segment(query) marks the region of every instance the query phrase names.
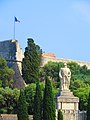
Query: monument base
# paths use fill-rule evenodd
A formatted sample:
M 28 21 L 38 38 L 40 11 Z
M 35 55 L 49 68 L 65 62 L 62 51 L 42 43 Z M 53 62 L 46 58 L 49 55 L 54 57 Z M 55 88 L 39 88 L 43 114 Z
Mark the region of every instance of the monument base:
M 57 96 L 56 101 L 56 106 L 57 112 L 60 108 L 63 114 L 63 118 L 65 118 L 62 120 L 78 120 L 78 106 L 79 98 L 74 96 L 72 92 L 69 91 L 71 90 L 65 90 L 61 91 L 59 96 Z

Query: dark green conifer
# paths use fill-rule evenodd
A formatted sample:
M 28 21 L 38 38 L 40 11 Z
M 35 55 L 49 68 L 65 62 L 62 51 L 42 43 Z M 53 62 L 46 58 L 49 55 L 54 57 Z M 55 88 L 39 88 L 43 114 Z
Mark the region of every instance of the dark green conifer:
M 28 112 L 26 100 L 23 88 L 21 91 L 20 89 L 20 97 L 19 97 L 17 109 L 18 109 L 17 112 L 18 120 L 29 120 Z
M 35 44 L 33 39 L 29 38 L 27 43 L 27 47 L 25 48 L 24 57 L 22 64 L 22 74 L 23 78 L 28 85 L 28 83 L 32 83 L 36 82 L 37 78 L 38 80 L 38 76 L 40 61 L 42 51 L 39 46 Z
M 34 99 L 34 110 L 33 119 L 36 120 L 42 120 L 42 95 L 41 88 L 39 82 L 39 80 L 36 84 L 36 91 Z
M 58 110 L 58 120 L 63 120 L 63 115 L 61 111 L 62 110 Z
M 52 89 L 51 81 L 46 77 L 45 89 L 44 94 L 43 107 L 43 120 L 55 120 L 55 105 L 54 98 L 53 94 Z
M 87 120 L 90 120 L 90 92 L 89 94 L 88 100 L 87 111 Z

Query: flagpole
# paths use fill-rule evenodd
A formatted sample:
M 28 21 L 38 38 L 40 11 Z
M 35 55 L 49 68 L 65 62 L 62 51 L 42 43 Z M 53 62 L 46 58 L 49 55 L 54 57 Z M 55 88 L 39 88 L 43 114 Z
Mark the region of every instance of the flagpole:
M 14 15 L 14 26 L 13 35 L 13 39 L 15 39 L 15 22 L 19 22 L 20 24 L 20 22 Z
M 15 39 L 15 16 L 14 18 L 14 28 L 13 35 L 13 39 Z

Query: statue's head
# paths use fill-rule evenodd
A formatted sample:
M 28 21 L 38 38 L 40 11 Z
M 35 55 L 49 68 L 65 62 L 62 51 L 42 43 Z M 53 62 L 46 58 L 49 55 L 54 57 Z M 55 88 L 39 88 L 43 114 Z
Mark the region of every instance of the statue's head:
M 67 67 L 67 65 L 68 64 L 64 63 L 64 67 Z

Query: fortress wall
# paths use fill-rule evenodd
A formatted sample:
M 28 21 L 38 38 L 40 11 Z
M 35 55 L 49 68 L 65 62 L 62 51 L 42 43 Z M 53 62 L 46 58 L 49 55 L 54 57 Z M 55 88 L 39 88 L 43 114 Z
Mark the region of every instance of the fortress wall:
M 22 49 L 19 44 L 17 40 L 8 40 L 4 41 L 0 41 L 0 57 L 6 59 L 7 63 L 8 66 L 12 68 L 13 68 L 14 72 L 15 70 L 14 81 L 14 86 L 16 86 L 18 88 L 23 88 L 25 86 L 24 81 L 21 75 L 22 75 L 22 64 L 23 54 Z
M 20 61 L 18 62 L 17 62 L 21 75 L 22 73 L 21 69 L 22 71 L 22 61 L 24 57 L 22 50 L 22 49 L 19 44 L 20 43 L 16 42 L 16 61 Z
M 55 62 L 65 62 L 66 63 L 71 62 L 75 62 L 79 64 L 81 66 L 86 65 L 89 70 L 90 68 L 90 62 L 85 62 L 77 60 L 73 60 L 60 58 L 53 57 L 47 56 L 42 56 L 42 59 L 41 66 L 43 66 L 50 61 Z
M 16 53 L 15 55 L 16 50 L 16 46 L 14 40 L 8 40 L 4 41 L 0 41 L 0 57 L 5 58 L 7 60 L 11 60 L 16 59 Z
M 2 57 L 6 59 L 7 60 L 14 60 L 21 61 L 22 63 L 23 55 L 22 48 L 20 46 L 17 40 L 7 40 L 5 41 L 0 41 L 0 57 Z

